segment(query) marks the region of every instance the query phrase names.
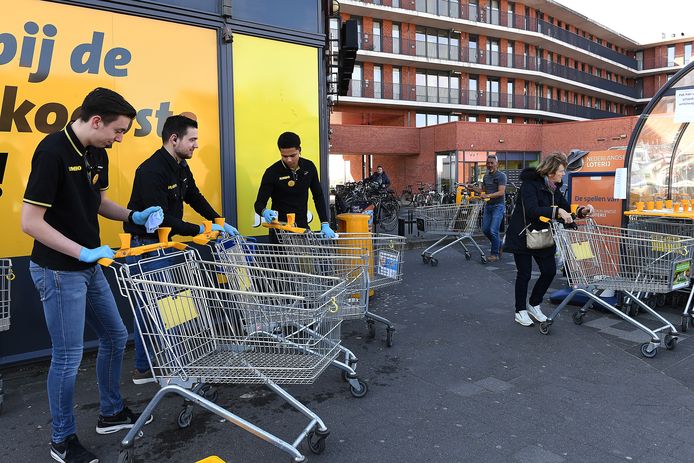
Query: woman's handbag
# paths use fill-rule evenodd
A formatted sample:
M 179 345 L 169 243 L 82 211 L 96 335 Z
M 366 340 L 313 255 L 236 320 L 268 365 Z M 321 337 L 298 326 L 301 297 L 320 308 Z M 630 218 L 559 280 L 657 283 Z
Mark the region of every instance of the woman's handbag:
M 549 229 L 536 230 L 532 230 L 526 220 L 524 204 L 521 199 L 521 201 L 523 208 L 523 216 L 526 226 L 521 232 L 526 231 L 526 245 L 528 249 L 535 250 L 550 248 L 555 242 L 551 232 Z

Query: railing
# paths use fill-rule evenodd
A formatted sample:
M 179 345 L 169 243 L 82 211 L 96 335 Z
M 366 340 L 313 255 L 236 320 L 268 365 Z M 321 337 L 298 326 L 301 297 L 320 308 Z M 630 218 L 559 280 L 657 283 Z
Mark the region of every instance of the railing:
M 413 101 L 444 104 L 457 104 L 475 106 L 486 108 L 508 108 L 520 110 L 534 110 L 551 112 L 571 116 L 589 119 L 596 119 L 622 116 L 622 114 L 573 104 L 567 102 L 535 96 L 470 90 L 464 90 L 441 88 L 430 86 L 417 86 L 357 80 L 351 80 L 348 96 L 379 99 Z
M 379 51 L 404 55 L 430 58 L 519 69 L 546 73 L 558 77 L 578 82 L 607 91 L 634 98 L 640 98 L 640 92 L 638 88 L 626 85 L 560 64 L 536 57 L 502 52 L 490 52 L 484 49 L 472 48 L 460 48 L 459 45 L 447 43 L 443 44 L 431 41 L 413 40 L 405 38 L 376 35 L 362 38 L 362 50 Z
M 566 30 L 543 20 L 523 15 L 513 14 L 504 11 L 479 8 L 475 5 L 455 0 L 437 0 L 433 2 L 425 0 L 418 0 L 413 7 L 405 2 L 401 2 L 401 8 L 434 14 L 441 16 L 503 26 L 533 32 L 537 32 L 556 39 L 634 69 L 638 67 L 635 59 L 580 35 Z M 383 1 L 365 0 L 356 0 L 360 2 L 381 5 Z

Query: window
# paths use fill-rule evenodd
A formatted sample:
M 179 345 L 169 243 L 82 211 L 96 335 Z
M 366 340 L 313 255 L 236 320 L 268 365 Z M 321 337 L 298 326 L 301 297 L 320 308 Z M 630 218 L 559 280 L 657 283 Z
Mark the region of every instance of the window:
M 477 105 L 478 99 L 478 78 L 475 76 L 470 76 L 468 83 L 468 104 L 473 105 Z
M 487 44 L 487 64 L 495 66 L 499 66 L 499 39 L 489 38 Z
M 426 115 L 421 113 L 417 113 L 416 116 L 416 127 L 422 127 L 426 126 Z
M 478 117 L 474 116 L 471 115 L 467 117 L 467 121 L 470 122 L 477 122 L 477 118 Z
M 499 118 L 496 116 L 487 116 L 486 118 L 486 122 L 489 123 L 499 123 Z
M 361 50 L 362 47 L 363 30 L 362 25 L 362 17 L 353 16 L 349 19 L 353 19 L 357 21 L 357 27 L 358 45 Z
M 478 21 L 479 19 L 479 9 L 478 0 L 469 0 L 468 5 L 468 11 L 469 17 L 467 18 L 473 21 Z
M 490 106 L 497 107 L 499 106 L 500 90 L 500 84 L 498 78 L 488 78 L 487 83 L 487 104 Z
M 506 119 L 507 124 L 512 124 L 513 122 L 513 117 L 507 117 L 507 121 Z
M 438 34 L 438 59 L 450 59 L 449 52 L 449 41 L 448 34 L 441 30 Z
M 507 82 L 507 107 L 513 107 L 514 99 L 514 80 L 510 79 Z
M 382 90 L 383 87 L 382 68 L 380 65 L 375 65 L 374 68 L 373 89 L 374 93 L 374 97 L 379 99 L 383 97 Z
M 396 54 L 397 54 L 401 53 L 400 48 L 400 25 L 398 24 L 393 24 L 392 27 L 392 52 Z
M 506 67 L 514 67 L 515 45 L 513 41 L 509 41 L 507 47 Z
M 479 62 L 478 61 L 478 37 L 475 35 L 470 35 L 469 38 L 469 52 L 470 62 L 475 63 Z
M 643 51 L 638 51 L 636 52 L 637 68 L 639 70 L 643 70 Z
M 373 47 L 373 51 L 379 52 L 382 51 L 382 41 L 381 43 L 382 38 L 381 36 L 382 26 L 380 21 L 373 21 L 373 32 L 372 37 Z
M 515 3 L 510 1 L 508 3 L 507 22 L 507 26 L 510 27 L 515 27 Z
M 426 49 L 426 29 L 417 27 L 416 32 L 416 56 L 427 56 Z
M 675 65 L 675 47 L 674 45 L 670 45 L 667 49 L 667 66 L 670 67 Z
M 362 64 L 355 64 L 353 70 L 350 84 L 351 88 L 351 96 L 358 97 L 362 97 Z
M 393 8 L 399 8 L 400 6 L 400 1 L 398 0 L 391 0 L 391 4 Z
M 691 61 L 692 57 L 692 43 L 685 43 L 684 46 L 684 63 L 685 65 L 689 63 Z
M 495 25 L 499 25 L 500 17 L 500 4 L 499 0 L 491 0 L 489 4 L 490 6 L 490 23 Z
M 392 95 L 393 99 L 401 99 L 401 69 L 397 67 L 393 67 L 392 73 L 393 89 Z

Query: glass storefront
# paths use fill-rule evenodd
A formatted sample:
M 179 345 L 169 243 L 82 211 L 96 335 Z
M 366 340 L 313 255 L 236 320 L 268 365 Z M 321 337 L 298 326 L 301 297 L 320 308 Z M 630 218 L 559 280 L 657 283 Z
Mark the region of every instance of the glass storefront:
M 455 183 L 468 183 L 481 182 L 482 178 L 486 171 L 486 160 L 488 155 L 496 155 L 499 162 L 499 170 L 507 174 L 508 182 L 520 186 L 520 172 L 527 167 L 535 167 L 540 161 L 540 152 L 507 151 L 454 151 L 452 152 L 436 153 L 436 190 L 443 193 L 451 192 Z

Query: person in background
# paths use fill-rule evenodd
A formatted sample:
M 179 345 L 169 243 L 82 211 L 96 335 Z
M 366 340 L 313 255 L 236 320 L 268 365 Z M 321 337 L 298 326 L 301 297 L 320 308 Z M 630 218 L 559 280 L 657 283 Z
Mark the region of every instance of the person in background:
M 268 223 L 278 220 L 285 221 L 287 213 L 296 213 L 296 227 L 308 228 L 308 192 L 311 191 L 315 207 L 321 222 L 321 232 L 328 238 L 335 238 L 335 232 L 330 228 L 325 199 L 316 167 L 310 160 L 301 157 L 301 141 L 299 136 L 292 132 L 284 132 L 278 138 L 277 144 L 281 158 L 265 170 L 254 206 L 255 212 L 262 217 Z M 274 230 L 270 229 L 270 241 L 277 242 Z M 271 206 L 267 209 L 267 201 L 271 199 Z
M 560 191 L 567 164 L 566 156 L 561 153 L 554 153 L 542 160 L 537 168 L 527 168 L 522 171 L 521 176 L 522 183 L 505 237 L 504 249 L 508 252 L 513 253 L 517 271 L 515 283 L 515 321 L 524 326 L 533 326 L 532 318 L 541 323 L 547 319 L 540 306 L 545 294 L 556 275 L 555 245 L 542 249 L 527 249 L 526 234 L 529 228 L 536 230 L 547 229 L 550 225 L 541 221 L 540 216 L 561 221 L 565 224 L 571 224 L 574 218 L 570 212 L 570 205 Z M 528 300 L 527 293 L 534 259 L 541 271 Z M 595 212 L 592 205 L 577 208 L 577 217 L 584 218 Z
M 109 184 L 107 148 L 122 140 L 136 115 L 135 109 L 120 95 L 108 89 L 96 88 L 84 98 L 79 119 L 71 122 L 61 131 L 48 135 L 39 143 L 34 154 L 22 209 L 22 230 L 35 239 L 29 269 L 43 305 L 45 320 L 52 342 L 51 359 L 47 382 L 48 398 L 52 420 L 51 457 L 58 462 L 94 463 L 100 461 L 94 454 L 82 446 L 77 437 L 74 410 L 74 393 L 77 373 L 82 359 L 85 322 L 99 337 L 96 371 L 100 400 L 96 433 L 105 434 L 131 428 L 139 416 L 125 405 L 120 392 L 120 377 L 123 354 L 128 334 L 119 313 L 110 287 L 97 261 L 102 258 L 112 259 L 115 251 L 100 242 L 99 216 L 138 225 L 144 225 L 152 214 L 160 213 L 161 209 L 148 204 L 141 208 L 129 210 L 113 202 L 106 195 Z
M 487 171 L 483 177 L 483 191 L 480 198 L 487 200 L 483 211 L 482 230 L 485 235 L 491 242 L 491 249 L 490 256 L 487 257 L 488 262 L 494 262 L 499 260 L 502 253 L 500 236 L 499 236 L 501 224 L 505 213 L 505 195 L 507 180 L 506 175 L 498 170 L 498 161 L 495 155 L 488 155 L 486 162 Z
M 378 184 L 380 188 L 385 188 L 389 187 L 391 183 L 389 178 L 383 169 L 382 165 L 378 165 L 376 170 L 368 179 L 368 181 Z

